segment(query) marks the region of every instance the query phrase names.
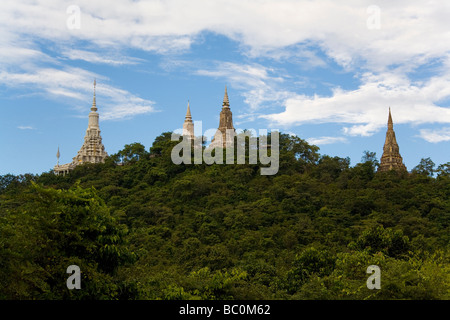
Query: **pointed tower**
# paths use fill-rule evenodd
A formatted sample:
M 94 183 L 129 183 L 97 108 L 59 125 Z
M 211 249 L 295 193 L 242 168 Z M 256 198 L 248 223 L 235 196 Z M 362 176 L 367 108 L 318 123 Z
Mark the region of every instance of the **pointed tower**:
M 216 137 L 221 134 L 223 147 L 224 149 L 228 146 L 233 145 L 234 141 L 235 129 L 233 125 L 232 117 L 232 113 L 230 109 L 229 99 L 227 92 L 227 88 L 225 85 L 225 90 L 222 108 L 220 115 L 219 127 L 211 143 L 211 146 L 215 147 L 217 146 Z M 233 134 L 231 136 L 227 136 L 227 130 L 232 131 Z
M 386 138 L 385 143 L 383 148 L 383 152 L 378 170 L 380 172 L 385 172 L 390 170 L 403 171 L 407 171 L 406 167 L 403 163 L 403 160 L 399 152 L 399 148 L 393 127 L 393 124 L 390 107 L 389 109 L 388 124 L 388 128 L 386 134 Z
M 54 168 L 55 174 L 61 174 L 65 175 L 75 168 L 77 165 L 85 163 L 100 163 L 104 162 L 107 156 L 100 133 L 99 124 L 99 115 L 97 111 L 95 90 L 96 86 L 96 82 L 94 79 L 94 90 L 93 101 L 90 114 L 89 115 L 88 126 L 82 147 L 78 152 L 77 156 L 74 157 L 72 162 L 67 164 L 59 165 L 59 146 L 57 155 L 58 163 Z
M 84 140 L 84 142 L 76 157 L 73 158 L 73 163 L 76 165 L 88 162 L 91 163 L 100 163 L 104 162 L 105 158 L 107 157 L 100 133 L 99 124 L 99 115 L 97 111 L 95 89 L 96 85 L 96 81 L 94 79 L 94 90 L 93 101 L 89 118 L 88 126 Z
M 189 139 L 194 139 L 194 123 L 193 123 L 191 114 L 190 109 L 190 105 L 188 100 L 187 112 L 185 118 L 185 120 L 183 126 L 183 136 L 188 136 Z

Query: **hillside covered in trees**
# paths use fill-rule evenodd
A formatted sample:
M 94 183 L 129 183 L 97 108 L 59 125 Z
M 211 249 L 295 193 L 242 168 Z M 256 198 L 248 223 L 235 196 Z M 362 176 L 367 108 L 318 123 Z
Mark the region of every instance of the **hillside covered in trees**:
M 171 159 L 171 151 L 176 142 L 170 141 L 170 132 L 157 137 L 149 151 L 139 143 L 130 144 L 102 164 L 77 166 L 68 176 L 57 176 L 50 172 L 39 175 L 0 176 L 0 299 L 450 299 L 450 163 L 435 167 L 430 159 L 425 159 L 410 173 L 375 173 L 378 163 L 374 153 L 366 152 L 360 162 L 351 168 L 349 159 L 318 154 L 320 150 L 299 138 L 280 134 L 279 169 L 277 175 L 260 175 L 260 164 L 218 165 L 174 165 Z M 68 290 L 66 285 L 68 265 L 78 265 L 82 273 L 80 290 Z M 368 290 L 366 268 L 375 264 L 381 269 L 381 289 Z

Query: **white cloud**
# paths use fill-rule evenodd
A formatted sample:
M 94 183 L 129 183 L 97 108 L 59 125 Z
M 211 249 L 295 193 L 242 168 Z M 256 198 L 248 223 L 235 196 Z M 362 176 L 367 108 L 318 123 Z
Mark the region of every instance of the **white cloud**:
M 16 127 L 21 130 L 33 130 L 35 129 L 31 126 L 21 126 L 23 125 Z
M 421 129 L 420 132 L 420 137 L 421 137 L 425 140 L 432 143 L 437 143 L 446 141 L 450 141 L 450 127 L 445 128 L 433 130 L 429 129 Z
M 81 10 L 81 29 L 69 30 L 66 25 L 67 17 L 66 8 L 72 3 L 65 1 L 46 1 L 22 2 L 3 0 L 0 22 L 8 30 L 13 26 L 17 33 L 60 42 L 65 41 L 81 40 L 104 46 L 127 46 L 160 52 L 187 50 L 201 32 L 210 31 L 227 36 L 238 41 L 254 55 L 275 52 L 282 54 L 279 49 L 306 43 L 320 46 L 329 56 L 340 64 L 348 67 L 365 60 L 365 66 L 379 70 L 393 64 L 402 64 L 411 60 L 424 62 L 434 57 L 440 57 L 450 51 L 449 30 L 450 3 L 442 1 L 430 1 L 425 4 L 421 0 L 378 1 L 381 15 L 381 29 L 369 30 L 366 23 L 369 18 L 367 8 L 375 3 L 371 0 L 349 0 L 344 3 L 330 0 L 312 1 L 275 0 L 269 1 L 211 0 L 189 0 L 146 1 L 116 0 L 113 5 L 107 1 L 78 0 L 77 4 Z M 312 53 L 304 50 L 303 55 Z
M 140 63 L 140 59 L 110 53 L 119 50 L 109 50 L 105 53 L 105 48 L 93 43 L 92 47 L 99 49 L 95 51 L 80 50 L 71 48 L 73 44 L 66 41 L 73 37 L 76 30 L 68 30 L 66 26 L 67 15 L 65 10 L 69 4 L 37 1 L 33 3 L 21 3 L 6 0 L 2 2 L 2 9 L 0 13 L 0 77 L 0 85 L 11 87 L 25 88 L 29 91 L 41 94 L 48 98 L 61 100 L 65 104 L 72 105 L 84 114 L 89 107 L 92 100 L 92 83 L 95 77 L 100 80 L 97 92 L 99 107 L 103 120 L 128 118 L 140 114 L 154 112 L 153 101 L 141 98 L 130 92 L 107 84 L 109 78 L 92 72 L 67 65 L 65 59 L 82 60 L 98 64 L 120 65 Z M 44 53 L 40 47 L 41 38 L 50 44 L 46 47 L 48 53 Z M 78 107 L 81 101 L 86 107 Z M 99 43 L 106 43 L 99 38 Z
M 307 141 L 309 144 L 318 145 L 322 145 L 338 143 L 347 143 L 348 141 L 348 139 L 344 137 L 333 137 L 326 136 L 322 137 L 308 138 Z
M 138 64 L 141 59 L 125 57 L 126 56 L 110 56 L 95 52 L 82 50 L 72 49 L 64 49 L 62 53 L 63 56 L 71 60 L 83 60 L 92 63 L 96 63 L 114 65 L 127 65 Z
M 128 118 L 136 115 L 155 112 L 153 101 L 148 100 L 138 97 L 127 91 L 107 84 L 108 79 L 94 73 L 78 68 L 65 68 L 61 70 L 50 68 L 36 68 L 32 70 L 28 70 L 28 73 L 11 73 L 4 71 L 0 71 L 0 83 L 10 86 L 26 86 L 29 90 L 33 90 L 45 93 L 49 97 L 55 99 L 64 99 L 65 103 L 72 104 L 81 102 L 86 106 L 78 110 L 84 114 L 90 107 L 93 95 L 93 79 L 97 77 L 97 88 L 96 92 L 98 108 L 103 120 L 108 120 Z M 69 101 L 63 98 L 70 98 Z
M 387 119 L 388 107 L 392 108 L 393 119 L 396 124 L 409 123 L 450 123 L 450 108 L 442 107 L 435 104 L 440 100 L 450 96 L 450 79 L 446 76 L 434 77 L 423 83 L 412 83 L 409 79 L 395 73 L 384 73 L 379 75 L 365 74 L 362 78 L 363 84 L 356 90 L 344 90 L 336 88 L 331 96 L 316 96 L 297 95 L 285 101 L 285 112 L 261 116 L 277 124 L 289 126 L 307 123 L 340 123 L 344 125 L 351 125 L 343 127 L 343 132 L 348 135 L 370 136 L 386 125 Z
M 41 94 L 50 99 L 58 99 L 69 105 L 78 106 L 81 101 L 85 106 L 76 108 L 85 115 L 92 101 L 93 85 L 94 78 L 98 79 L 97 94 L 102 120 L 107 120 L 127 118 L 141 114 L 154 112 L 153 101 L 141 98 L 127 91 L 107 84 L 109 79 L 104 76 L 79 68 L 66 65 L 58 59 L 38 50 L 37 46 L 25 40 L 21 40 L 0 48 L 0 85 L 11 87 L 25 88 L 30 92 L 35 92 Z M 73 49 L 62 49 L 63 54 L 70 59 L 82 59 L 93 63 L 124 64 L 136 63 L 139 59 L 122 57 L 113 60 L 107 55 L 102 55 L 92 52 Z M 28 45 L 34 48 L 20 47 L 22 45 Z
M 13 0 L 3 0 L 0 15 L 0 49 L 0 58 L 5 57 L 4 66 L 0 68 L 0 82 L 7 80 L 17 84 L 34 84 L 51 95 L 84 100 L 89 90 L 80 88 L 89 81 L 68 84 L 41 78 L 54 73 L 59 80 L 81 80 L 71 76 L 61 61 L 51 61 L 59 68 L 35 69 L 35 65 L 26 67 L 30 59 L 41 62 L 49 57 L 38 49 L 41 39 L 57 45 L 55 50 L 72 59 L 81 59 L 95 63 L 120 64 L 120 59 L 101 52 L 129 47 L 158 53 L 185 52 L 199 39 L 202 32 L 212 32 L 237 40 L 248 57 L 269 56 L 276 60 L 290 60 L 316 67 L 324 67 L 326 62 L 315 53 L 320 51 L 347 70 L 368 72 L 364 75 L 356 74 L 362 83 L 356 90 L 342 90 L 335 86 L 332 96 L 310 96 L 282 89 L 287 79 L 276 70 L 256 63 L 220 63 L 212 70 L 199 70 L 198 74 L 225 78 L 235 87 L 244 91 L 245 101 L 253 112 L 270 102 L 286 107 L 284 112 L 263 116 L 273 122 L 288 126 L 309 122 L 325 123 L 330 122 L 341 123 L 345 134 L 368 136 L 386 124 L 387 106 L 392 106 L 395 123 L 450 123 L 449 109 L 439 106 L 439 102 L 450 97 L 450 18 L 450 2 L 433 0 L 425 2 L 419 0 L 379 1 L 381 24 L 378 30 L 367 29 L 367 8 L 375 3 L 371 0 L 321 1 L 267 0 L 244 1 L 238 0 L 177 0 L 155 1 L 116 0 L 113 5 L 108 1 L 78 0 L 76 4 L 81 8 L 81 29 L 67 29 L 67 7 L 73 3 L 66 1 L 46 1 L 20 2 Z M 105 111 L 111 118 L 152 111 L 152 102 L 136 97 L 131 93 L 125 92 L 126 101 L 122 100 Z M 406 73 L 436 59 L 444 61 L 441 73 L 420 83 L 413 82 Z M 87 43 L 96 53 L 69 48 L 78 43 Z M 93 78 L 86 70 L 77 69 L 83 79 Z M 20 72 L 16 70 L 21 61 L 25 63 Z M 132 58 L 124 58 L 125 63 L 134 63 Z M 123 93 L 118 88 L 111 90 Z
M 128 91 L 105 85 L 99 85 L 97 91 L 100 95 L 100 99 L 105 96 L 105 107 L 102 113 L 102 120 L 115 120 L 129 118 L 137 115 L 150 113 L 158 111 L 154 107 L 154 102 L 136 96 Z
M 275 60 L 279 62 L 285 61 L 289 61 L 298 65 L 304 69 L 309 69 L 317 67 L 326 67 L 327 63 L 323 59 L 319 57 L 317 51 L 300 44 L 290 46 L 277 48 L 264 50 L 253 50 L 250 48 L 249 52 L 244 52 L 248 57 L 253 58 L 264 57 L 268 57 Z
M 370 136 L 372 135 L 380 129 L 381 125 L 382 124 L 372 123 L 368 123 L 370 124 L 360 125 L 354 125 L 350 127 L 343 127 L 343 133 L 350 136 Z
M 7 63 L 10 64 L 21 62 L 31 59 L 45 59 L 45 54 L 38 50 L 19 46 L 7 45 L 9 46 L 0 46 L 0 58 L 3 64 Z
M 211 68 L 198 70 L 195 72 L 199 75 L 221 78 L 225 78 L 227 82 L 234 88 L 239 89 L 244 91 L 243 95 L 246 103 L 250 106 L 251 112 L 263 107 L 265 103 L 269 102 L 273 103 L 277 103 L 284 100 L 293 94 L 285 90 L 280 89 L 285 81 L 282 77 L 273 75 L 277 70 L 257 64 L 243 64 L 227 62 L 219 62 Z

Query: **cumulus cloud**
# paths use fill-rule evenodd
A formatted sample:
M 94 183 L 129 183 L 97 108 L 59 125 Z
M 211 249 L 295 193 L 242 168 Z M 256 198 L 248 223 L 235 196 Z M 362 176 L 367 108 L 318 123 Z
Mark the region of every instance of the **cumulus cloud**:
M 285 112 L 261 116 L 271 121 L 286 126 L 307 123 L 340 123 L 344 125 L 343 132 L 348 135 L 370 136 L 386 124 L 388 107 L 391 107 L 393 116 L 396 124 L 407 123 L 417 124 L 431 122 L 450 123 L 450 108 L 439 106 L 435 103 L 446 97 L 450 97 L 450 82 L 447 76 L 434 77 L 422 83 L 414 83 L 405 77 L 394 73 L 384 73 L 380 75 L 366 74 L 362 79 L 363 83 L 357 90 L 343 90 L 335 87 L 331 96 L 316 96 L 297 95 L 285 101 Z
M 432 143 L 436 143 L 446 141 L 450 141 L 450 127 L 445 127 L 447 128 L 437 129 L 436 130 L 430 129 L 421 129 L 420 132 L 420 137 L 421 137 L 425 140 Z
M 99 106 L 102 110 L 102 119 L 107 120 L 127 118 L 137 115 L 155 111 L 153 101 L 141 98 L 132 93 L 109 84 L 108 77 L 77 67 L 69 66 L 55 57 L 41 51 L 37 45 L 27 40 L 20 39 L 10 40 L 13 38 L 8 31 L 8 37 L 2 41 L 11 40 L 4 46 L 0 46 L 0 84 L 8 87 L 25 88 L 29 91 L 37 93 L 51 99 L 58 99 L 74 107 L 84 114 L 89 107 L 92 100 L 94 78 L 98 79 L 97 94 Z M 62 51 L 62 55 L 69 59 L 80 59 L 94 63 L 106 63 L 111 65 L 122 64 L 130 64 L 139 63 L 138 59 L 123 57 L 112 58 L 108 56 L 89 51 L 66 48 Z M 84 107 L 79 107 L 81 102 Z
M 49 81 L 52 85 L 45 85 L 42 77 L 50 73 L 70 81 L 69 68 L 60 61 L 51 61 L 57 65 L 51 68 L 25 67 L 30 59 L 52 59 L 39 49 L 39 41 L 59 44 L 53 49 L 64 57 L 105 64 L 135 63 L 132 58 L 104 55 L 105 50 L 119 50 L 124 47 L 149 51 L 159 54 L 186 52 L 197 41 L 201 33 L 207 31 L 225 36 L 238 42 L 244 54 L 251 59 L 266 57 L 276 60 L 287 60 L 317 68 L 325 67 L 328 59 L 347 71 L 354 72 L 360 84 L 353 90 L 343 90 L 334 82 L 332 95 L 306 95 L 284 87 L 287 77 L 284 72 L 252 61 L 243 63 L 219 62 L 211 70 L 200 69 L 197 74 L 227 79 L 240 89 L 254 114 L 267 103 L 273 103 L 282 107 L 284 111 L 260 116 L 276 124 L 291 126 L 309 122 L 320 123 L 342 123 L 344 134 L 369 136 L 385 125 L 387 109 L 391 105 L 396 123 L 450 123 L 449 108 L 439 104 L 450 97 L 450 18 L 450 2 L 433 0 L 426 3 L 420 0 L 378 1 L 380 28 L 367 28 L 371 13 L 366 9 L 375 3 L 371 0 L 321 1 L 265 0 L 246 1 L 236 0 L 179 0 L 151 1 L 117 0 L 113 5 L 108 1 L 77 0 L 80 9 L 80 29 L 69 29 L 67 25 L 69 1 L 45 1 L 19 2 L 12 0 L 3 0 L 0 15 L 0 58 L 6 58 L 0 74 L 0 83 L 35 84 L 51 95 L 80 99 L 86 97 L 86 89 Z M 111 90 L 125 95 L 118 98 L 121 104 L 111 105 L 106 117 L 114 118 L 113 114 L 125 116 L 153 111 L 151 102 L 115 88 Z M 436 76 L 414 81 L 411 74 L 427 63 L 441 60 L 442 68 Z M 81 43 L 96 48 L 95 52 L 70 48 Z M 16 67 L 21 61 L 25 63 L 19 73 Z M 87 71 L 79 69 L 82 77 L 86 79 Z M 320 57 L 316 52 L 321 52 L 326 58 Z
M 112 65 L 125 65 L 138 64 L 141 59 L 127 57 L 125 56 L 116 56 L 106 55 L 103 53 L 99 53 L 90 51 L 74 49 L 64 49 L 62 53 L 63 56 L 71 60 L 81 60 L 86 61 L 92 63 L 96 63 Z
M 210 31 L 221 34 L 240 42 L 254 55 L 270 52 L 282 53 L 278 49 L 305 43 L 318 45 L 333 59 L 342 65 L 350 66 L 362 60 L 368 67 L 381 69 L 394 64 L 402 64 L 411 59 L 422 62 L 449 52 L 450 42 L 444 40 L 448 38 L 450 5 L 442 1 L 429 1 L 426 5 L 420 0 L 379 1 L 380 15 L 380 29 L 372 30 L 366 26 L 370 15 L 366 9 L 374 3 L 370 0 L 351 0 L 344 3 L 330 0 L 314 1 L 272 0 L 241 1 L 237 0 L 182 0 L 148 1 L 118 0 L 114 2 L 82 0 L 77 1 L 80 11 L 80 29 L 71 30 L 66 27 L 69 14 L 65 11 L 72 3 L 65 1 L 47 1 L 19 2 L 11 0 L 2 0 L 1 24 L 5 26 L 14 25 L 17 32 L 55 41 L 82 40 L 106 46 L 124 45 L 142 49 L 163 52 L 188 49 L 201 31 Z
M 285 99 L 293 93 L 280 89 L 284 82 L 284 78 L 276 75 L 276 70 L 257 64 L 246 64 L 226 62 L 219 62 L 207 69 L 202 69 L 195 71 L 199 75 L 221 78 L 224 78 L 231 86 L 237 89 L 243 90 L 244 101 L 250 106 L 251 111 L 259 110 L 266 102 L 276 103 Z
M 28 70 L 28 72 L 14 73 L 4 71 L 0 71 L 0 83 L 10 86 L 25 86 L 30 90 L 35 90 L 51 98 L 56 99 L 70 98 L 70 104 L 83 103 L 84 107 L 80 107 L 79 111 L 85 113 L 90 107 L 90 103 L 93 97 L 93 78 L 101 79 L 101 82 L 97 81 L 97 88 L 96 93 L 98 106 L 101 111 L 103 120 L 107 120 L 127 118 L 137 115 L 156 111 L 154 108 L 154 102 L 149 100 L 143 99 L 127 91 L 107 84 L 107 78 L 91 72 L 78 68 L 65 68 L 61 69 L 49 68 L 36 68 L 33 70 Z
M 317 137 L 309 138 L 308 137 L 307 142 L 314 145 L 322 145 L 338 143 L 347 143 L 348 141 L 348 139 L 344 137 L 333 137 L 325 136 L 323 137 Z

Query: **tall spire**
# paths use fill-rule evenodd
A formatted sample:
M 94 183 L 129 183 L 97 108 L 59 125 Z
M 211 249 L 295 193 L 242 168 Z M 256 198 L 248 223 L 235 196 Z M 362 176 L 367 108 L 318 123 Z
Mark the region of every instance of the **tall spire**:
M 220 113 L 219 124 L 218 130 L 216 132 L 209 147 L 214 147 L 219 146 L 225 148 L 232 145 L 234 142 L 235 129 L 233 125 L 232 114 L 230 107 L 229 100 L 227 92 L 227 88 L 225 85 L 225 90 L 222 109 Z M 228 135 L 226 131 L 231 131 L 233 135 Z
M 96 102 L 96 95 L 95 91 L 96 87 L 96 79 L 94 79 L 94 88 L 93 101 L 91 109 L 91 111 L 97 111 Z
M 96 81 L 94 78 L 94 86 L 93 101 L 90 114 L 89 112 L 88 125 L 83 144 L 75 157 L 73 157 L 72 162 L 67 164 L 59 165 L 59 155 L 60 157 L 59 146 L 57 151 L 58 164 L 54 168 L 55 174 L 60 174 L 64 175 L 70 172 L 77 166 L 86 163 L 103 163 L 108 155 L 102 142 L 101 133 L 99 126 L 99 113 L 97 113 L 96 100 Z
M 227 92 L 227 86 L 225 86 L 225 90 L 223 102 L 223 107 L 227 106 L 228 107 L 230 106 L 229 101 L 228 95 Z
M 188 100 L 188 103 L 186 115 L 185 120 L 183 126 L 183 136 L 187 136 L 190 139 L 194 139 L 194 122 L 193 124 L 190 108 L 190 104 Z
M 85 137 L 84 142 L 77 155 L 73 159 L 72 163 L 74 166 L 85 163 L 103 163 L 107 155 L 104 146 L 102 142 L 101 133 L 99 125 L 99 113 L 97 112 L 96 101 L 96 80 L 94 80 L 94 90 L 93 103 L 90 114 L 89 112 L 88 126 Z
M 385 143 L 383 149 L 383 154 L 380 160 L 380 165 L 377 171 L 387 171 L 391 170 L 406 171 L 406 167 L 403 163 L 403 160 L 399 152 L 399 148 L 393 128 L 393 124 L 391 112 L 390 107 L 389 109 L 388 124 L 388 128 L 386 134 L 386 138 Z
M 187 111 L 186 115 L 185 120 L 189 120 L 192 121 L 192 118 L 190 108 L 190 104 L 188 99 Z
M 388 125 L 388 130 L 393 130 L 393 122 L 391 114 L 391 108 L 389 107 Z

